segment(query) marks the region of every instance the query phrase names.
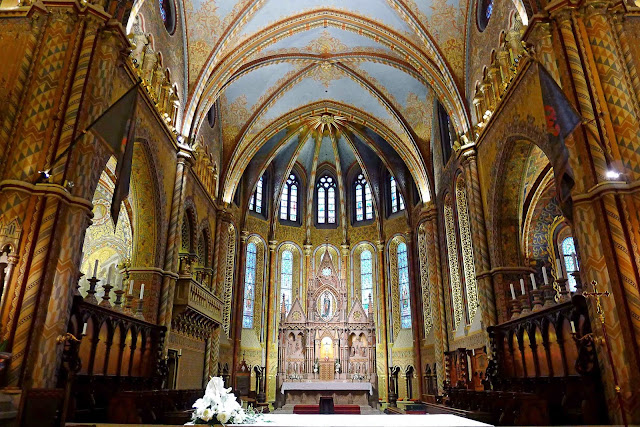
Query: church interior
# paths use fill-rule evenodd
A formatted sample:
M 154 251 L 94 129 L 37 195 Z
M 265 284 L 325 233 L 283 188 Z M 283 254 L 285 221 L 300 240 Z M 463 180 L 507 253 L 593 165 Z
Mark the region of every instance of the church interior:
M 269 414 L 379 414 L 402 426 L 406 414 L 449 414 L 493 425 L 640 424 L 640 9 L 636 0 L 0 0 L 0 172 L 0 424 L 16 426 L 81 424 L 184 424 L 211 377 L 220 377 L 245 406 Z

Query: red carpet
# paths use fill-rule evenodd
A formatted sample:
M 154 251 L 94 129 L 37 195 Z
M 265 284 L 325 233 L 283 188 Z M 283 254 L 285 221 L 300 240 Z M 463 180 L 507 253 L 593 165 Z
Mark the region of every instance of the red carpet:
M 357 405 L 334 405 L 334 414 L 360 414 L 360 407 Z M 319 405 L 295 405 L 293 411 L 294 414 L 319 414 Z

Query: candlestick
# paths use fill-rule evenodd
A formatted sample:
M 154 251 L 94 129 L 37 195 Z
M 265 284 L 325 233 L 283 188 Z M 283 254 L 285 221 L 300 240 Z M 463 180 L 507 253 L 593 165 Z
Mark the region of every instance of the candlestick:
M 102 300 L 99 304 L 99 306 L 109 308 L 111 308 L 111 303 L 109 302 L 110 298 L 110 291 L 113 287 L 108 282 L 102 286 L 104 290 L 104 294 L 103 295 Z
M 511 302 L 511 304 L 512 314 L 511 319 L 516 319 L 520 317 L 520 312 L 522 311 L 521 302 L 514 298 Z
M 116 290 L 114 292 L 115 296 L 116 294 L 116 299 L 114 303 L 114 310 L 121 312 L 123 311 L 122 302 L 123 304 L 122 297 L 125 292 L 120 288 Z
M 98 263 L 99 263 L 98 259 L 95 260 L 93 275 L 93 278 L 96 278 L 97 276 Z
M 525 293 L 525 288 L 524 279 L 522 278 L 520 278 L 521 294 L 524 295 L 525 295 L 526 291 Z
M 545 285 L 549 285 L 549 282 L 547 274 L 546 268 L 544 265 L 542 268 L 543 277 L 543 281 Z
M 510 287 L 511 292 L 512 300 L 516 300 L 516 296 L 515 294 L 513 282 L 512 284 L 511 282 Z
M 84 299 L 84 301 L 93 304 L 98 304 L 97 298 L 95 296 L 96 292 L 96 287 L 99 281 L 101 280 L 97 279 L 95 276 L 86 280 L 90 283 L 89 288 L 87 291 L 87 295 Z
M 543 299 L 544 292 L 542 289 L 549 286 L 544 286 L 543 288 L 539 289 L 535 289 L 531 291 L 532 297 L 532 302 L 533 306 L 532 308 L 532 312 L 536 312 L 539 311 L 543 309 Z
M 535 275 L 534 273 L 530 273 L 530 277 L 532 285 L 533 290 L 537 290 L 537 287 L 535 279 Z
M 559 279 L 563 278 L 563 272 L 561 262 L 562 261 L 558 258 L 556 258 L 556 273 L 557 279 Z
M 528 315 L 532 312 L 531 309 L 531 303 L 530 303 L 528 295 L 523 294 L 518 298 L 521 302 L 521 304 L 522 310 L 519 317 L 523 317 Z
M 83 336 L 86 335 L 87 327 L 87 322 L 85 322 L 83 326 L 82 333 Z
M 111 264 L 108 269 L 107 281 L 106 282 L 107 284 L 111 284 L 111 281 L 114 267 L 113 264 Z
M 144 286 L 145 286 L 143 282 L 141 285 L 140 291 L 140 295 L 139 299 L 143 300 L 144 290 Z
M 143 307 L 144 301 L 141 299 L 139 299 L 138 302 L 138 306 L 136 312 L 134 316 L 135 317 L 141 320 L 145 320 L 143 313 Z

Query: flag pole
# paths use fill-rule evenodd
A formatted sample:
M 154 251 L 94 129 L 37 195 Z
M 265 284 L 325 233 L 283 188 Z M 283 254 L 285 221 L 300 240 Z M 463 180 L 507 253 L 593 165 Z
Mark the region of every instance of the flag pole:
M 40 174 L 36 182 L 36 183 L 40 183 L 44 180 L 50 178 L 50 173 L 53 168 L 63 157 L 69 153 L 71 149 L 75 146 L 90 129 L 104 116 L 121 100 L 134 90 L 138 88 L 142 82 L 142 78 L 139 78 L 135 85 L 129 89 L 112 104 L 89 124 L 85 129 L 81 131 L 79 135 L 71 142 L 67 148 L 54 159 L 49 168 L 39 172 Z

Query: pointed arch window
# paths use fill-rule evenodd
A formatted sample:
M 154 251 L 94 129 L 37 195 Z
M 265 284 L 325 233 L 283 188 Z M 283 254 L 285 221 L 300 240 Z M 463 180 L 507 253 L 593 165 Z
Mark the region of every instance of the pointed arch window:
M 395 178 L 391 175 L 389 180 L 390 188 L 390 192 L 391 212 L 394 213 L 401 211 L 405 209 L 405 204 L 402 195 L 399 190 Z
M 290 250 L 286 250 L 282 253 L 281 268 L 281 295 L 280 302 L 284 301 L 287 314 L 291 308 L 292 298 L 293 274 L 293 254 Z
M 255 296 L 256 271 L 257 248 L 255 243 L 249 243 L 247 246 L 247 251 L 245 275 L 245 282 L 243 308 L 243 328 L 253 328 L 253 323 Z
M 318 224 L 336 224 L 336 205 L 337 187 L 335 179 L 328 175 L 323 175 L 318 181 L 316 186 L 317 192 L 317 220 Z
M 264 208 L 264 174 L 258 181 L 249 201 L 249 210 L 253 211 L 260 214 L 264 213 L 265 209 Z
M 372 299 L 373 279 L 373 259 L 371 251 L 365 249 L 360 255 L 360 265 L 361 287 L 361 296 L 363 308 L 368 311 L 370 298 Z
M 299 192 L 300 186 L 299 181 L 294 174 L 290 174 L 283 187 L 280 203 L 280 219 L 288 221 L 297 222 L 299 217 L 298 207 L 299 205 Z
M 398 272 L 398 286 L 399 296 L 400 312 L 401 328 L 411 328 L 411 323 L 410 296 L 409 289 L 409 276 L 408 267 L 407 246 L 403 241 L 397 248 Z
M 562 255 L 570 289 L 573 293 L 576 289 L 576 281 L 572 274 L 579 271 L 579 267 L 577 259 L 577 254 L 575 248 L 574 238 L 570 236 L 563 239 L 561 245 Z
M 355 202 L 355 217 L 356 221 L 361 221 L 373 219 L 373 209 L 372 196 L 370 186 L 363 174 L 359 174 L 354 182 Z

